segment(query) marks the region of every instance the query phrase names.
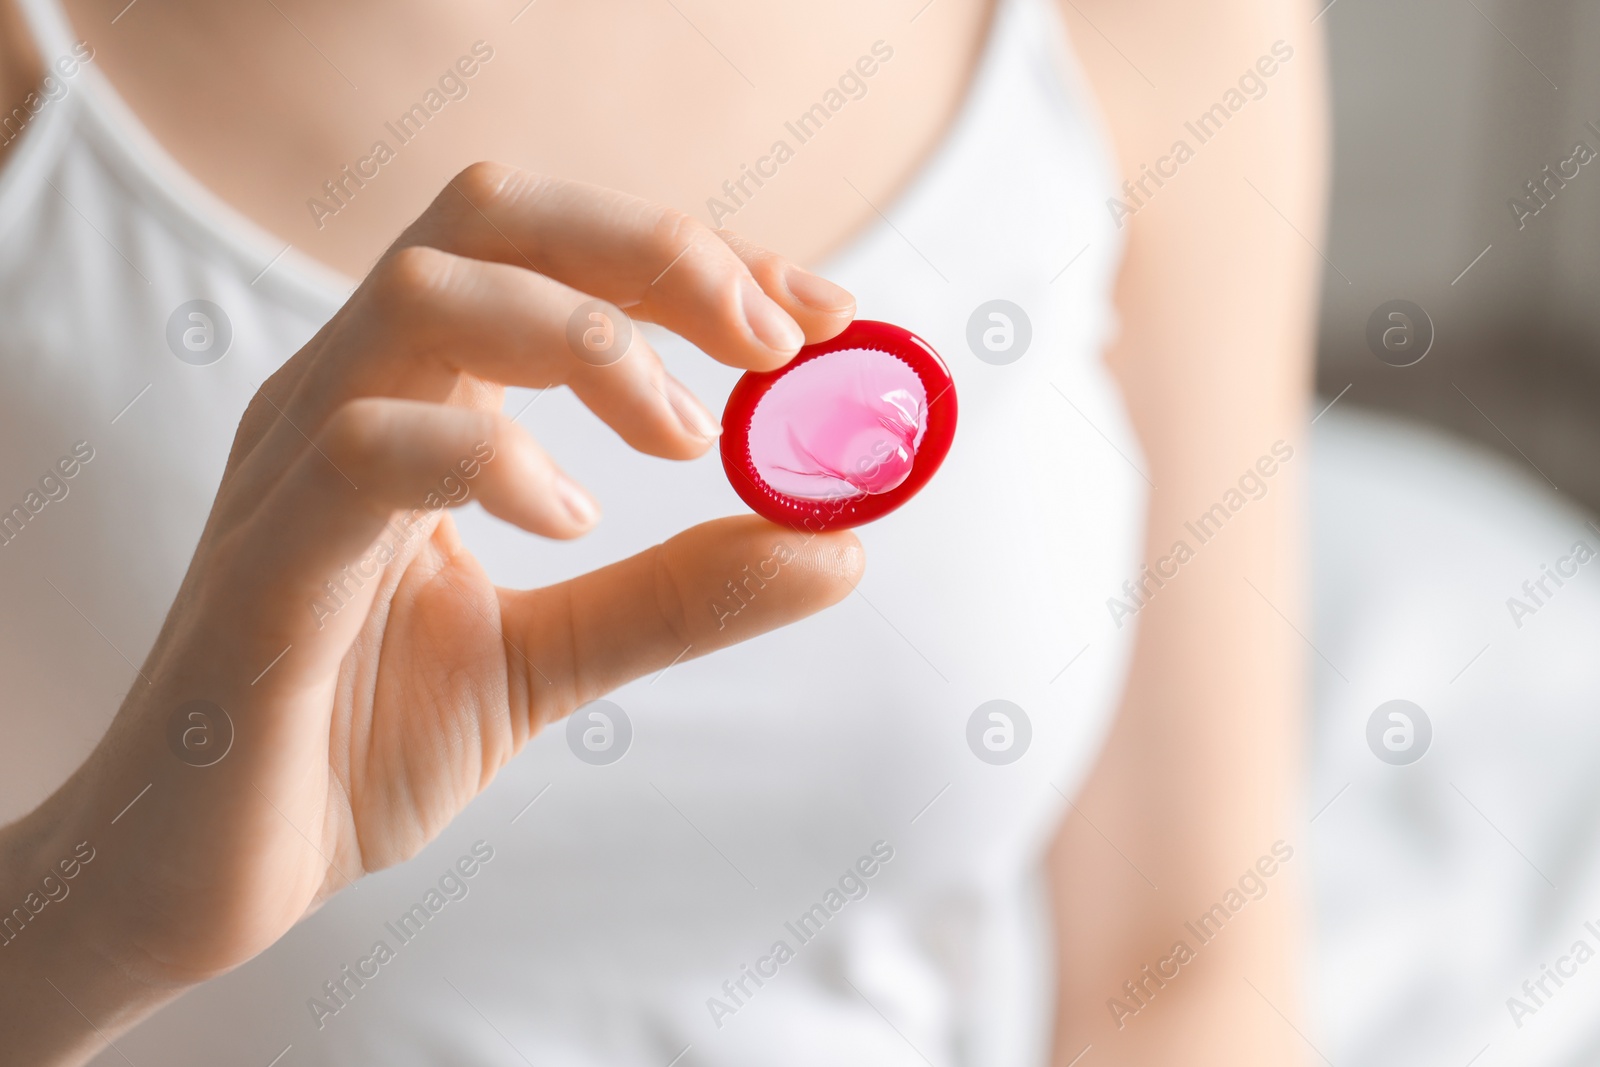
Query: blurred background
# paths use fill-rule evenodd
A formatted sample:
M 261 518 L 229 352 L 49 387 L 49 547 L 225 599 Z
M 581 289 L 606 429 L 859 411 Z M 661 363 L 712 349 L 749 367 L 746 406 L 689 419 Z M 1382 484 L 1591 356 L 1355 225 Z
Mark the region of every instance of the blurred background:
M 1600 5 L 1564 0 L 1406 0 L 1336 0 L 1318 20 L 1330 39 L 1335 113 L 1334 181 L 1320 339 L 1318 385 L 1325 402 L 1350 386 L 1342 401 L 1412 416 L 1537 466 L 1559 488 L 1592 508 L 1600 505 L 1600 433 L 1600 189 L 1600 158 L 1587 166 L 1521 227 L 1507 202 L 1515 196 L 1536 207 L 1525 185 L 1571 157 L 1577 140 L 1600 153 L 1600 99 L 1600 66 L 1593 53 L 1600 36 Z M 1415 367 L 1395 368 L 1376 360 L 1365 344 L 1366 320 L 1377 306 L 1398 297 L 1425 308 L 1437 332 L 1431 353 Z
M 1600 68 L 1591 53 L 1600 36 L 1600 5 L 1561 0 L 1335 0 L 1317 20 L 1329 39 L 1334 107 L 1334 170 L 1318 348 L 1318 410 L 1339 399 L 1315 425 L 1312 489 L 1314 698 L 1308 816 L 1317 908 L 1311 1041 L 1322 1062 L 1486 1067 L 1600 1063 L 1600 967 L 1536 989 L 1548 965 L 1600 944 L 1600 787 L 1592 768 L 1600 741 L 1600 588 L 1587 567 L 1534 597 L 1525 592 L 1578 543 L 1600 547 L 1600 299 Z M 1389 366 L 1368 345 L 1368 319 L 1393 299 L 1419 304 L 1435 329 L 1431 350 L 1414 366 Z M 1373 724 L 1399 699 L 1432 731 L 1397 763 L 1373 738 Z M 1513 597 L 1538 612 L 1511 611 Z

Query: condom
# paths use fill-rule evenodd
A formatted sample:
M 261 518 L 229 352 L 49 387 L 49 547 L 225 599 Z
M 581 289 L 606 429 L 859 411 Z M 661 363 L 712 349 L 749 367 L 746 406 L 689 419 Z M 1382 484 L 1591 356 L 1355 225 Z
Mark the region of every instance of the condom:
M 948 454 L 956 426 L 957 402 L 950 373 L 933 348 L 916 335 L 887 323 L 858 319 L 833 339 L 804 347 L 786 366 L 770 372 L 746 372 L 732 391 L 723 416 L 722 461 L 730 483 L 749 508 L 777 524 L 815 531 L 848 528 L 878 519 L 904 504 L 928 482 Z

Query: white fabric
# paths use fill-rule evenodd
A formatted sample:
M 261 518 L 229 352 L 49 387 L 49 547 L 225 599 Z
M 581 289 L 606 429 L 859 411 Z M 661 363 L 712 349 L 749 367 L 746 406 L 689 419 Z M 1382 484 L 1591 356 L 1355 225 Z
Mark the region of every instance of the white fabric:
M 1594 1064 L 1600 1056 L 1600 961 L 1563 963 L 1563 987 L 1547 979 L 1541 1007 L 1521 990 L 1584 940 L 1593 954 L 1600 946 L 1600 880 L 1600 782 L 1593 770 L 1600 743 L 1600 560 L 1576 563 L 1574 545 L 1600 551 L 1594 520 L 1557 494 L 1530 465 L 1492 456 L 1432 432 L 1339 406 L 1315 426 L 1311 484 L 1315 571 L 1316 708 L 1308 836 L 1319 929 L 1310 1038 L 1331 1062 L 1381 1067 L 1430 1063 L 1493 1067 Z M 1417 763 L 1393 767 L 1375 758 L 1365 739 L 1368 717 L 1393 698 L 1415 702 L 1432 721 L 1432 745 Z M 1564 559 L 1571 574 L 1531 599 L 1523 588 Z M 1513 1014 L 1506 1001 L 1514 996 L 1537 1011 Z M 1512 597 L 1536 609 L 1532 615 L 1509 609 Z
M 957 380 L 962 420 L 946 468 L 910 506 L 861 532 L 870 564 L 859 593 L 819 618 L 618 691 L 636 732 L 630 752 L 612 767 L 579 762 L 559 728 L 546 732 L 419 858 L 342 894 L 258 959 L 187 996 L 117 1042 L 136 1064 L 266 1063 L 290 1045 L 283 1064 L 665 1065 L 689 1046 L 681 1064 L 1026 1064 L 1043 1062 L 1050 1012 L 1050 943 L 1035 884 L 1040 851 L 1096 750 L 1121 688 L 1132 630 L 1111 627 L 1104 600 L 1135 572 L 1144 497 L 1136 442 L 1098 354 L 1111 329 L 1109 290 L 1121 247 L 1103 209 L 1112 184 L 1106 147 L 1046 0 L 1004 0 L 970 95 L 949 136 L 888 215 L 825 267 L 859 296 L 862 314 L 912 327 L 943 351 Z M 238 417 L 255 386 L 336 310 L 349 285 L 258 230 L 197 186 L 154 145 L 91 65 L 30 123 L 0 179 L 0 508 L 20 499 L 75 441 L 89 441 L 95 457 L 0 553 L 0 816 L 18 813 L 44 796 L 87 753 L 135 676 L 197 540 Z M 698 520 L 743 510 L 713 457 L 682 465 L 636 456 L 566 394 L 549 394 L 523 416 L 559 461 L 596 492 L 608 515 L 596 534 L 570 545 L 545 544 L 471 510 L 459 517 L 467 543 L 502 584 L 544 584 L 638 550 Z M 786 928 L 880 840 L 894 859 L 719 1030 L 706 1003 L 786 934 Z M 211 367 L 180 363 L 164 341 L 169 313 L 195 297 L 215 301 L 232 320 L 233 349 Z M 994 297 L 1019 303 L 1032 318 L 1032 349 L 1010 367 L 979 362 L 964 341 L 969 313 Z M 1032 718 L 1032 748 L 1010 767 L 981 763 L 966 744 L 967 719 L 982 701 L 1013 700 Z M 455 900 L 404 948 L 387 929 L 480 839 L 495 850 Z M 307 1003 L 382 938 L 397 954 L 320 1030 Z M 720 406 L 736 375 L 664 336 L 663 358 L 709 405 Z M 26 5 L 49 59 L 70 47 L 70 33 L 46 0 Z

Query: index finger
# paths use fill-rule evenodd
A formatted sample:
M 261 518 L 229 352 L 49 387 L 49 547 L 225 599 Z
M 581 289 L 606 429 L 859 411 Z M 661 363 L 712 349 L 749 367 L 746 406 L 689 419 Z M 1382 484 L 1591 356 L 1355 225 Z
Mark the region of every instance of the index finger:
M 767 371 L 786 363 L 806 341 L 836 335 L 855 313 L 849 293 L 778 257 L 764 256 L 761 285 L 743 260 L 717 233 L 682 212 L 605 188 L 537 175 L 499 164 L 479 163 L 461 172 L 396 243 L 395 248 L 422 244 L 459 255 L 524 267 L 614 304 L 632 316 L 667 327 L 726 365 Z

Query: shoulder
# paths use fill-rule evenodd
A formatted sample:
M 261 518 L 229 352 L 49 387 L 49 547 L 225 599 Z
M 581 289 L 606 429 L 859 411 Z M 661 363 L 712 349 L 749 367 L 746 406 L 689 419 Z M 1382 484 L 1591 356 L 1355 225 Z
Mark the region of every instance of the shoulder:
M 0 159 L 4 158 L 11 144 L 20 134 L 40 99 L 44 72 L 40 59 L 35 52 L 29 32 L 15 0 L 0 0 Z
M 1274 98 L 1295 97 L 1288 108 L 1255 109 L 1281 113 L 1321 94 L 1321 26 L 1311 21 L 1321 3 L 1309 0 L 1270 5 L 1248 0 L 1057 0 L 1084 70 L 1096 91 L 1121 150 L 1152 147 L 1145 141 L 1168 142 L 1177 123 L 1235 88 L 1240 76 L 1254 70 L 1288 74 L 1268 82 Z M 1270 128 L 1276 115 L 1252 126 Z M 1258 93 L 1248 76 L 1246 94 Z
M 1157 497 L 1200 506 L 1217 485 L 1227 485 L 1274 440 L 1298 441 L 1311 363 L 1320 274 L 1327 157 L 1327 94 L 1316 0 L 1271 4 L 1243 0 L 1057 0 L 1105 121 L 1118 168 L 1106 224 L 1121 231 L 1126 248 L 1116 295 L 1121 331 L 1106 360 L 1121 384 L 1151 465 Z

